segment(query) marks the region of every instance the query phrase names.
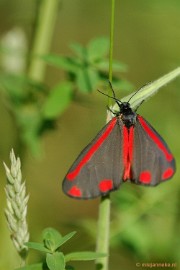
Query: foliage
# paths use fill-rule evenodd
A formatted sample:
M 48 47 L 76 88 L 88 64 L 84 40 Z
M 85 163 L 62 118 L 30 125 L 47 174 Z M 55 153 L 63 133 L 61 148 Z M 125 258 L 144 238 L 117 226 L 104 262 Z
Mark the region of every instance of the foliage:
M 69 46 L 74 53 L 74 56 L 63 56 L 50 54 L 40 57 L 49 64 L 50 64 L 64 70 L 66 73 L 68 78 L 73 84 L 73 88 L 78 90 L 83 93 L 89 93 L 96 89 L 97 89 L 98 85 L 104 84 L 104 81 L 108 79 L 109 63 L 108 55 L 109 49 L 109 41 L 106 37 L 102 37 L 91 40 L 87 46 L 85 47 L 77 43 L 73 43 Z M 131 88 L 131 84 L 124 80 L 120 79 L 119 80 L 117 76 L 113 76 L 113 84 L 122 89 L 122 90 Z M 125 72 L 127 69 L 126 65 L 114 59 L 113 64 L 113 68 L 114 74 L 121 72 Z
M 74 236 L 76 232 L 72 232 L 67 234 L 63 236 L 56 230 L 52 228 L 47 228 L 43 231 L 42 235 L 43 241 L 42 243 L 32 242 L 27 242 L 26 245 L 29 249 L 32 249 L 45 253 L 45 264 L 43 259 L 43 261 L 39 263 L 33 264 L 18 268 L 17 270 L 31 270 L 29 269 L 38 270 L 48 269 L 51 270 L 59 270 L 59 269 L 63 270 L 67 269 L 71 270 L 76 269 L 70 265 L 66 264 L 71 261 L 75 261 L 84 260 L 82 261 L 94 260 L 98 258 L 106 256 L 104 255 L 106 254 L 101 254 L 99 253 L 86 251 L 84 252 L 75 252 L 64 255 L 60 250 L 61 246 L 64 244 Z
M 156 258 L 157 254 L 159 259 L 167 258 L 167 259 L 176 261 L 178 260 L 180 247 L 179 243 L 175 240 L 177 232 L 171 229 L 178 223 L 178 212 L 174 213 L 173 221 L 172 218 L 172 210 L 177 203 L 178 192 L 175 186 L 173 186 L 168 189 L 162 186 L 149 189 L 142 187 L 136 187 L 136 190 L 130 183 L 123 192 L 117 192 L 112 198 L 114 208 L 112 209 L 115 216 L 114 220 L 112 223 L 111 246 L 115 247 L 119 247 L 129 251 L 132 255 L 145 260 L 145 259 L 149 258 L 151 259 Z M 171 246 L 172 254 L 169 254 L 169 242 L 175 243 Z M 172 198 L 170 202 L 166 200 L 167 197 Z
M 109 44 L 108 38 L 95 38 L 85 47 L 76 42 L 70 45 L 75 55 L 71 56 L 61 56 L 52 54 L 41 56 L 39 57 L 47 63 L 53 65 L 64 71 L 66 74 L 66 80 L 59 82 L 50 89 L 42 83 L 36 81 L 30 78 L 26 75 L 22 75 L 11 73 L 1 73 L 0 78 L 0 89 L 5 99 L 5 104 L 15 120 L 18 130 L 19 140 L 31 150 L 36 155 L 38 155 L 40 151 L 40 140 L 45 131 L 55 128 L 55 123 L 58 117 L 67 109 L 74 97 L 76 92 L 78 91 L 85 94 L 93 91 L 108 78 L 108 57 L 107 59 Z M 115 84 L 123 89 L 127 89 L 131 88 L 131 84 L 124 80 L 120 79 L 117 76 L 113 78 Z M 122 72 L 126 71 L 126 66 L 122 63 L 118 61 L 114 61 L 113 64 L 114 72 Z

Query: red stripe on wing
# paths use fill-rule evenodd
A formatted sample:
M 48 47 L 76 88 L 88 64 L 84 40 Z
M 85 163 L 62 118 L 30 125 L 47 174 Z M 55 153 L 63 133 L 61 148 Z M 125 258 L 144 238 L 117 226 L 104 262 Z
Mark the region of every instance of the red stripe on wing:
M 169 162 L 173 160 L 173 155 L 170 153 L 168 151 L 166 147 L 162 142 L 158 136 L 156 134 L 151 128 L 140 115 L 138 115 L 138 119 L 141 125 L 151 138 L 156 144 L 157 145 L 159 149 L 161 149 L 165 156 L 167 161 L 169 161 Z
M 123 180 L 126 180 L 131 179 L 131 166 L 133 154 L 133 150 L 134 132 L 134 126 L 132 126 L 128 129 L 124 124 L 123 129 L 123 161 L 125 169 L 123 177 Z
M 112 131 L 117 121 L 117 119 L 115 116 L 109 123 L 109 124 L 104 132 L 96 142 L 92 146 L 79 163 L 73 171 L 67 174 L 67 179 L 71 181 L 74 180 L 79 173 L 82 168 L 89 160 L 92 156 L 98 149 L 106 139 Z

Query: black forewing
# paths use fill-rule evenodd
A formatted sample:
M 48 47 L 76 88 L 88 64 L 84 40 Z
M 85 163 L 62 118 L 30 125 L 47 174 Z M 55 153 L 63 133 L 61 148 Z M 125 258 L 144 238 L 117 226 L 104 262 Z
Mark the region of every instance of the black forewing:
M 171 178 L 175 172 L 175 161 L 172 154 L 167 145 L 160 135 L 155 130 L 145 119 L 139 116 L 144 122 L 148 126 L 151 137 L 147 131 L 137 117 L 136 125 L 135 123 L 134 136 L 133 158 L 132 165 L 132 177 L 131 181 L 137 184 L 151 185 L 154 186 Z M 160 140 L 161 143 L 166 150 L 167 153 L 169 153 L 169 157 L 172 156 L 172 159 L 167 160 L 167 157 L 154 140 L 153 141 L 152 136 L 154 136 L 156 137 L 156 140 Z
M 124 167 L 123 169 L 122 146 L 123 141 L 122 134 L 122 121 L 117 117 L 115 117 L 100 131 L 94 139 L 80 154 L 71 167 L 66 176 L 63 182 L 63 191 L 68 195 L 80 199 L 89 199 L 94 198 L 101 195 L 105 195 L 111 191 L 117 189 L 119 186 L 123 175 Z M 115 124 L 109 135 L 106 138 L 98 149 L 94 153 L 91 157 L 84 165 L 81 169 L 76 177 L 72 180 L 68 180 L 68 174 L 74 171 L 82 161 L 87 154 L 98 141 L 102 139 L 107 129 L 112 123 L 112 121 L 115 121 Z M 107 190 L 101 190 L 100 185 L 101 181 L 105 181 L 112 181 L 112 187 L 107 187 Z

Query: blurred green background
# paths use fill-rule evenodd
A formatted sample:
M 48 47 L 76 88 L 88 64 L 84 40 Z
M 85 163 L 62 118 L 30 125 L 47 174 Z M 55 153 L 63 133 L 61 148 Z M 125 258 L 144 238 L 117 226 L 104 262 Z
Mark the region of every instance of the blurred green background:
M 95 246 L 96 228 L 99 199 L 88 201 L 78 201 L 70 199 L 63 194 L 61 188 L 61 183 L 68 168 L 82 149 L 95 135 L 105 123 L 106 111 L 106 99 L 95 90 L 89 94 L 79 92 L 63 113 L 59 116 L 54 129 L 47 131 L 41 138 L 41 154 L 38 158 L 34 156 L 28 147 L 23 147 L 19 138 L 18 129 L 11 112 L 7 108 L 4 90 L 1 83 L 0 114 L 1 135 L 0 146 L 0 159 L 9 165 L 9 151 L 13 147 L 17 156 L 21 156 L 23 176 L 27 183 L 27 188 L 30 195 L 28 210 L 28 218 L 31 241 L 40 240 L 40 234 L 43 228 L 50 226 L 54 227 L 64 234 L 77 229 L 77 234 L 65 247 L 64 251 L 94 250 Z M 110 266 L 111 270 L 121 269 L 134 270 L 137 262 L 169 262 L 177 263 L 176 269 L 180 269 L 180 187 L 178 166 L 180 159 L 180 149 L 179 136 L 180 132 L 179 119 L 180 114 L 179 91 L 180 82 L 179 78 L 160 91 L 157 95 L 141 106 L 138 111 L 153 125 L 167 142 L 176 158 L 177 164 L 177 172 L 172 180 L 155 188 L 140 187 L 127 183 L 119 190 L 112 194 L 111 235 L 111 245 Z M 175 0 L 130 0 L 126 1 L 116 1 L 114 58 L 125 63 L 128 67 L 128 71 L 119 75 L 128 81 L 137 89 L 146 83 L 156 79 L 176 68 L 179 64 L 180 58 L 179 50 L 180 40 L 180 0 Z M 91 39 L 102 36 L 109 36 L 110 20 L 110 1 L 81 0 L 69 0 L 60 2 L 51 44 L 50 53 L 72 55 L 68 45 L 73 42 L 77 42 L 86 45 Z M 7 32 L 17 27 L 24 31 L 28 48 L 32 48 L 34 27 L 40 1 L 0 0 L 0 38 L 3 39 Z M 11 243 L 3 212 L 6 205 L 4 187 L 6 183 L 4 169 L 0 165 L 1 185 L 0 193 L 1 197 L 0 244 L 0 269 L 13 269 L 18 266 L 18 257 Z M 45 79 L 43 83 L 50 88 L 65 78 L 64 72 L 47 64 Z M 93 269 L 93 262 L 73 263 L 79 269 Z M 1 51 L 1 70 L 3 73 L 5 68 L 2 63 L 4 52 Z M 126 90 L 117 95 L 121 97 L 130 93 Z M 30 259 L 38 261 L 37 255 L 31 254 Z

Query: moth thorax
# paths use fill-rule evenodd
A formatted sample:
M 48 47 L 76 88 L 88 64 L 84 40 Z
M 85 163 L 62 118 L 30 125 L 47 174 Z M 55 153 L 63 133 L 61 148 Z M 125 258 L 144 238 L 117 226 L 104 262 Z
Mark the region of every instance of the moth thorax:
M 124 125 L 128 128 L 132 126 L 133 125 L 135 125 L 136 121 L 136 113 L 132 112 L 131 114 L 121 114 L 120 117 L 123 122 Z

